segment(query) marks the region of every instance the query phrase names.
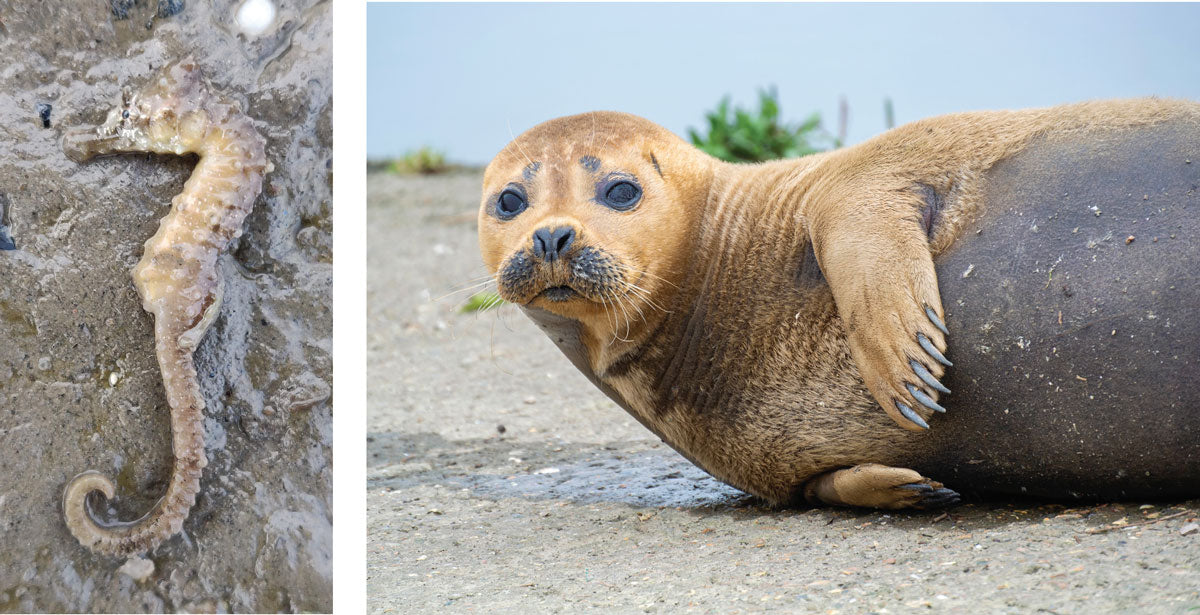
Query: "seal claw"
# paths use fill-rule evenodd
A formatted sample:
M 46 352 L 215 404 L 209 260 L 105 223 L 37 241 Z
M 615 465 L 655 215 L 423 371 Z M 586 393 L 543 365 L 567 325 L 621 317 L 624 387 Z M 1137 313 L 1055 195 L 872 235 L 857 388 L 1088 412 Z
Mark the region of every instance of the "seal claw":
M 946 409 L 940 405 L 924 392 L 915 386 L 909 383 L 905 383 L 908 390 L 917 401 L 923 405 L 937 412 L 945 413 Z
M 952 367 L 953 363 L 948 360 L 932 343 L 923 333 L 917 333 L 917 341 L 927 353 L 940 363 L 947 367 Z
M 925 366 L 914 360 L 910 360 L 910 364 L 916 375 L 927 385 L 933 389 L 945 394 L 951 394 L 950 390 L 939 382 Z
M 933 490 L 922 498 L 920 502 L 913 507 L 924 510 L 947 507 L 957 504 L 961 501 L 961 496 L 956 492 L 950 489 L 944 487 Z
M 929 425 L 911 408 L 902 402 L 896 401 L 895 404 L 902 415 L 907 419 L 922 429 L 929 429 Z
M 934 325 L 936 327 L 945 335 L 950 335 L 945 325 L 930 306 L 925 306 L 925 311 L 927 316 Z
M 961 500 L 961 496 L 957 492 L 941 486 L 935 487 L 927 483 L 912 483 L 898 486 L 895 488 L 918 492 L 920 500 L 910 506 L 915 509 L 926 510 L 946 507 L 958 504 Z

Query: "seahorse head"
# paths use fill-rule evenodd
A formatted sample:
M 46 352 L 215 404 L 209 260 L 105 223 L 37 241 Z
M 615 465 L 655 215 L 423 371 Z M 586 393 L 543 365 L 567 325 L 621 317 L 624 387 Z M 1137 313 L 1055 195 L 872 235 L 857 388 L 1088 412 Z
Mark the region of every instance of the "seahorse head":
M 165 67 L 158 79 L 139 91 L 123 88 L 121 103 L 109 111 L 105 121 L 96 128 L 86 128 L 69 131 L 64 135 L 63 148 L 68 157 L 79 162 L 101 155 L 129 151 L 150 151 L 159 153 L 182 154 L 197 150 L 213 123 L 203 105 L 210 99 L 199 67 L 192 60 L 183 60 Z

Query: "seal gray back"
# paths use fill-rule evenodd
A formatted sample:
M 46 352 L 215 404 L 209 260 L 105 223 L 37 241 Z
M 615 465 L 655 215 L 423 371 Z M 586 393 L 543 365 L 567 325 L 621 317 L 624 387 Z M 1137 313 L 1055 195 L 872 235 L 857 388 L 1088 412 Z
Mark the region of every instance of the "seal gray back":
M 1061 136 L 1038 140 L 1020 153 L 995 165 L 986 175 L 984 208 L 936 263 L 954 365 L 943 382 L 954 392 L 942 399 L 949 412 L 931 422 L 930 438 L 911 466 L 961 491 L 994 491 L 1056 497 L 1131 497 L 1196 495 L 1200 490 L 1200 127 L 1181 121 L 1148 128 Z

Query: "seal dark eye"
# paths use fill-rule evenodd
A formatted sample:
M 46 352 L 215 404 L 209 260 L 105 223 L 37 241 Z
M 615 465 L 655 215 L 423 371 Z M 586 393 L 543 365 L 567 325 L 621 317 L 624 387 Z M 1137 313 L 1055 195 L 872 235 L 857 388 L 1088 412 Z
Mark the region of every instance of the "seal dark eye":
M 618 210 L 627 210 L 633 207 L 639 200 L 642 192 L 639 186 L 629 181 L 622 180 L 612 183 L 604 192 L 603 201 L 608 206 Z
M 505 219 L 509 219 L 514 217 L 526 209 L 527 202 L 524 196 L 513 190 L 504 190 L 498 199 L 496 206 L 497 215 L 501 218 Z

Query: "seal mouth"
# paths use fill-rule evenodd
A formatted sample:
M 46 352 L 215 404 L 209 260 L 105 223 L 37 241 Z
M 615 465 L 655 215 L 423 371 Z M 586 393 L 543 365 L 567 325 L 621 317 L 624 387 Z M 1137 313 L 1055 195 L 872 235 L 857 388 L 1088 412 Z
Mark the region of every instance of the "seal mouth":
M 580 295 L 574 288 L 567 285 L 560 285 L 547 288 L 540 292 L 537 296 L 553 302 L 565 302 Z
M 579 301 L 605 305 L 609 301 L 618 300 L 626 285 L 623 275 L 624 268 L 618 260 L 597 248 L 586 246 L 568 256 L 560 257 L 549 263 L 537 258 L 527 249 L 516 252 L 496 272 L 497 287 L 502 297 L 513 303 L 525 305 L 540 299 L 546 307 L 560 306 L 564 309 L 571 308 Z

